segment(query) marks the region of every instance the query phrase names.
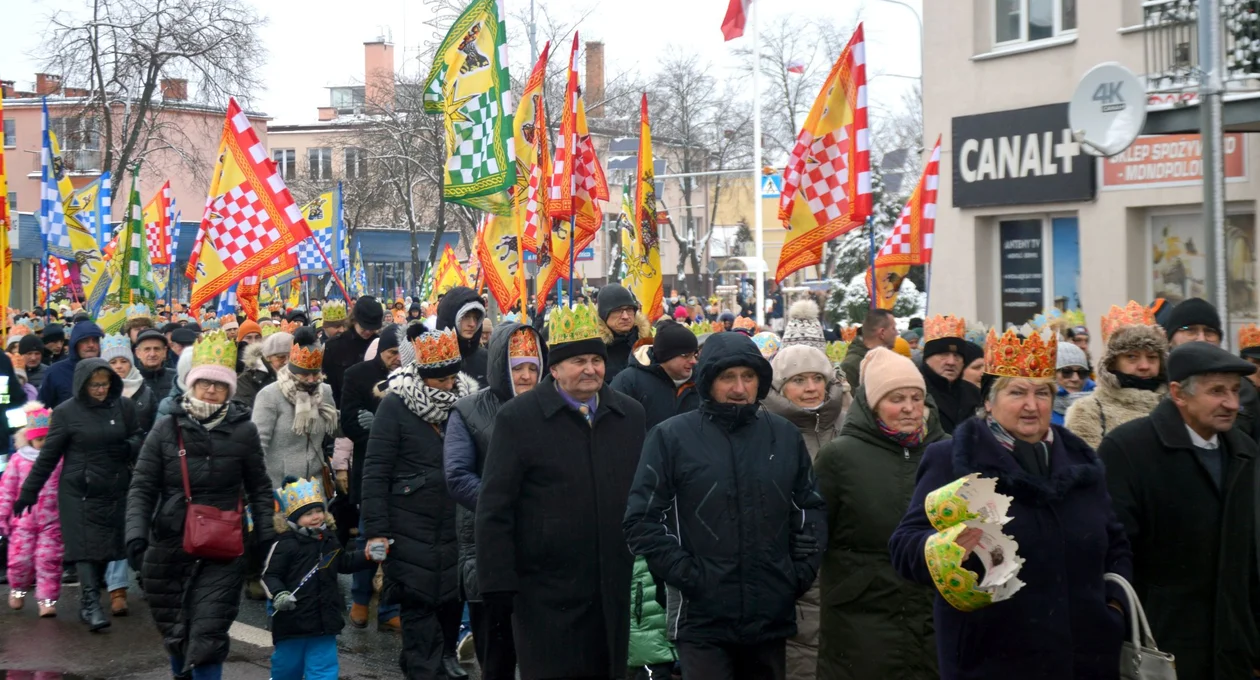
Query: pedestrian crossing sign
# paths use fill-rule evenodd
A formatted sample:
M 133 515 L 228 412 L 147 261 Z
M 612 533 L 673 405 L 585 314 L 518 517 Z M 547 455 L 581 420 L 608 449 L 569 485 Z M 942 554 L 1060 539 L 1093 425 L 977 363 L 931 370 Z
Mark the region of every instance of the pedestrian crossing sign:
M 781 193 L 782 181 L 782 176 L 778 174 L 763 176 L 761 194 L 762 198 L 779 198 Z

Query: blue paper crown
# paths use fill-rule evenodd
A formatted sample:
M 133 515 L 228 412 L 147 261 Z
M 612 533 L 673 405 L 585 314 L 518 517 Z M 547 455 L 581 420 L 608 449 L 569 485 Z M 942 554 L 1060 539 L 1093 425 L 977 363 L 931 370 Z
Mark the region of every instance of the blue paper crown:
M 315 479 L 310 479 L 301 479 L 287 483 L 283 488 L 275 490 L 275 495 L 279 503 L 282 514 L 286 517 L 296 510 L 311 504 L 325 504 L 322 489 L 322 482 L 317 483 Z

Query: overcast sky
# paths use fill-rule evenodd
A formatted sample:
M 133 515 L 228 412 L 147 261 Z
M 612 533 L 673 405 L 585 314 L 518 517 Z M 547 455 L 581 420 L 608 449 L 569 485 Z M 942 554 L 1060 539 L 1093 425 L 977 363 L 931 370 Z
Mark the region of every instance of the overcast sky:
M 314 120 L 317 106 L 328 105 L 326 86 L 361 82 L 363 75 L 362 43 L 386 34 L 394 43 L 400 68 L 406 56 L 414 68 L 417 46 L 431 37 L 426 6 L 419 0 L 251 0 L 269 22 L 259 30 L 269 55 L 261 75 L 267 90 L 255 97 L 254 108 L 272 114 L 278 122 L 294 123 Z M 636 67 L 643 73 L 652 73 L 655 55 L 673 45 L 696 50 L 724 70 L 738 68 L 731 51 L 748 42 L 748 37 L 724 44 L 720 27 L 728 0 L 537 0 L 554 16 L 570 20 L 585 16 L 579 28 L 583 40 L 604 40 L 610 78 L 622 67 Z M 855 17 L 866 22 L 868 70 L 871 77 L 880 73 L 919 76 L 920 65 L 918 25 L 909 9 L 881 0 L 780 0 L 757 3 L 763 8 L 762 22 L 786 13 L 848 27 Z M 15 80 L 20 88 L 31 88 L 39 62 L 32 56 L 38 51 L 51 9 L 81 7 L 80 0 L 3 0 L 5 21 L 0 33 L 0 78 Z M 873 78 L 869 87 L 873 107 L 894 109 L 914 82 L 901 78 Z M 512 71 L 527 69 L 529 54 L 510 54 Z M 505 0 L 510 15 L 528 7 L 529 0 Z M 524 27 L 509 21 L 508 33 L 523 31 Z M 906 0 L 918 11 L 922 0 Z

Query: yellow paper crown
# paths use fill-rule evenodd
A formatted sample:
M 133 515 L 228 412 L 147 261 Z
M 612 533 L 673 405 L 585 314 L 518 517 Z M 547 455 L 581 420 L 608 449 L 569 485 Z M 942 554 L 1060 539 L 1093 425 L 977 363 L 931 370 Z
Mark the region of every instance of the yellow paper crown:
M 554 347 L 560 344 L 600 338 L 598 316 L 595 306 L 587 304 L 580 304 L 570 308 L 560 306 L 553 310 L 548 320 L 548 347 Z
M 841 364 L 847 355 L 849 344 L 840 340 L 835 342 L 831 342 L 826 345 L 825 353 L 833 364 Z
M 966 333 L 966 323 L 965 319 L 951 315 L 934 315 L 925 320 L 923 328 L 924 335 L 922 339 L 924 343 L 934 340 L 945 338 L 964 338 Z
M 322 482 L 317 482 L 313 479 L 302 479 L 286 484 L 283 488 L 275 490 L 275 495 L 283 515 L 287 516 L 297 509 L 313 504 L 324 504 L 325 500 L 322 491 Z
M 193 367 L 208 365 L 221 365 L 235 372 L 237 359 L 237 344 L 221 331 L 216 330 L 203 333 L 193 346 Z
M 522 328 L 513 332 L 509 339 L 509 358 L 533 358 L 538 359 L 541 355 L 538 344 L 536 335 L 533 331 Z
M 1057 335 L 1050 329 L 1035 331 L 1026 325 L 1021 329 L 1009 328 L 1000 337 L 994 328 L 990 330 L 985 342 L 985 372 L 995 376 L 1037 379 L 1053 379 L 1056 371 Z
M 1250 324 L 1241 328 L 1239 332 L 1239 349 L 1243 350 L 1260 346 L 1260 327 L 1254 324 Z
M 344 322 L 347 318 L 347 309 L 344 303 L 336 301 L 332 301 L 325 304 L 321 311 L 323 320 L 325 324 L 332 322 Z
M 260 331 L 261 337 L 265 338 L 280 331 L 277 326 L 270 324 L 260 326 Z
M 453 328 L 442 331 L 433 331 L 424 333 L 416 338 L 412 342 L 415 353 L 415 360 L 421 367 L 432 368 L 442 367 L 460 362 L 461 358 L 458 342 L 458 338 Z
M 718 332 L 721 332 L 725 330 L 723 322 L 717 321 L 711 322 L 705 321 L 689 324 L 688 327 L 696 336 Z
M 1122 327 L 1134 325 L 1140 325 L 1151 326 L 1155 325 L 1154 311 L 1135 301 L 1130 300 L 1123 308 L 1112 305 L 1108 314 L 1102 317 L 1101 324 L 1102 341 L 1106 342 L 1115 331 Z

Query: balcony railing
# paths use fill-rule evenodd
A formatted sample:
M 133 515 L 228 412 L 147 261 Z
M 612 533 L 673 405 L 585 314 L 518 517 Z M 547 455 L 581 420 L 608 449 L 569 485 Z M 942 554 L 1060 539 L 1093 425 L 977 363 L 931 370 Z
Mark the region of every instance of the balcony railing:
M 1145 63 L 1148 92 L 1175 92 L 1198 86 L 1200 73 L 1198 33 L 1198 0 L 1148 0 L 1143 2 Z M 1260 88 L 1260 0 L 1218 0 L 1220 8 L 1224 81 L 1229 90 L 1247 90 Z

